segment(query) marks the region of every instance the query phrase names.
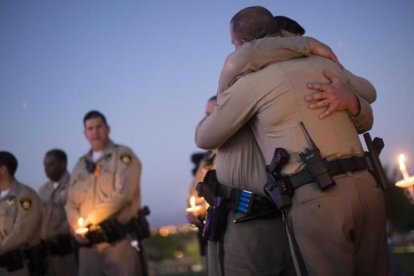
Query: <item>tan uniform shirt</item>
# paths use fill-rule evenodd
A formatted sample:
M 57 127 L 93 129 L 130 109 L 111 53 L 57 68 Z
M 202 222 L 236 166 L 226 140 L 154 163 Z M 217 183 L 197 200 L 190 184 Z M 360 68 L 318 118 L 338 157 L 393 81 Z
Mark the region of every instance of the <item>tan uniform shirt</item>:
M 56 188 L 54 183 L 50 181 L 46 182 L 39 190 L 39 195 L 42 201 L 43 205 L 43 218 L 41 236 L 43 240 L 53 239 L 52 238 L 58 235 L 66 234 L 70 234 L 70 227 L 66 215 L 64 207 L 66 202 L 70 176 L 67 171 L 58 182 Z
M 40 231 L 42 215 L 40 199 L 34 190 L 27 186 L 15 180 L 12 184 L 8 193 L 4 198 L 0 199 L 0 255 L 1 255 L 11 250 L 27 245 L 37 245 L 40 241 Z
M 354 125 L 346 112 L 337 112 L 322 121 L 318 117 L 319 111 L 309 109 L 303 97 L 310 92 L 306 87 L 307 81 L 325 81 L 321 70 L 328 69 L 345 82 L 350 75 L 331 62 L 323 58 L 313 56 L 269 65 L 258 72 L 254 72 L 240 78 L 228 89 L 221 94 L 214 112 L 199 123 L 196 132 L 196 142 L 199 147 L 207 149 L 225 147 L 243 126 L 247 125 L 253 132 L 267 165 L 271 162 L 275 148 L 280 147 L 287 149 L 291 157 L 289 163 L 281 172 L 285 174 L 297 173 L 304 165 L 298 154 L 310 146 L 299 124 L 302 120 L 324 157 L 334 159 L 362 155 L 363 150 Z M 380 226 L 385 223 L 381 193 L 369 173 L 363 171 L 364 182 L 359 181 L 362 177 L 337 178 L 338 188 L 329 193 L 322 193 L 314 188 L 314 185 L 306 185 L 297 190 L 293 198 L 292 219 L 300 248 L 305 257 L 306 265 L 311 275 L 340 275 L 349 275 L 353 271 L 368 267 L 379 267 L 377 271 L 384 271 L 381 263 L 385 264 L 386 253 L 385 232 Z M 372 124 L 372 111 L 366 102 L 368 108 L 360 114 L 363 123 L 356 126 L 359 132 L 368 129 Z M 352 244 L 346 233 L 337 233 L 342 229 L 356 229 L 366 243 L 359 245 Z M 350 208 L 364 220 L 370 220 L 370 227 L 361 227 L 348 219 Z M 359 197 L 351 198 L 349 194 L 355 195 L 354 187 L 361 187 L 368 202 L 362 206 L 357 205 Z M 343 189 L 348 190 L 344 197 L 336 197 L 328 201 L 321 201 Z M 326 252 L 336 259 L 328 265 L 323 257 Z M 324 239 L 327 241 L 324 247 L 315 247 L 314 243 Z M 367 252 L 360 259 L 351 257 L 355 252 Z M 310 205 L 310 201 L 316 194 L 318 199 L 323 198 L 318 203 Z M 372 211 L 369 215 L 364 217 L 364 213 L 357 210 L 368 209 Z M 239 160 L 234 160 L 228 167 L 237 167 Z M 360 275 L 383 275 L 375 273 L 363 273 Z M 357 185 L 350 185 L 351 181 L 358 181 Z M 259 168 L 252 167 L 252 171 L 258 169 L 263 171 L 263 167 Z M 372 229 L 378 229 L 377 234 L 373 235 Z M 329 228 L 324 230 L 324 226 L 333 223 Z M 348 247 L 353 253 L 343 250 Z M 309 231 L 309 227 L 314 227 L 315 231 Z M 379 256 L 375 261 L 371 256 Z M 375 249 L 371 244 L 378 244 Z M 349 206 L 348 210 L 342 206 Z M 316 210 L 325 210 L 323 213 Z M 317 212 L 322 214 L 316 217 Z M 315 234 L 308 239 L 310 234 Z M 232 162 L 231 158 L 226 162 Z M 359 262 L 354 264 L 352 260 Z M 311 193 L 310 189 L 316 190 Z M 236 239 L 233 244 L 237 245 Z M 313 241 L 312 245 L 308 246 Z
M 226 58 L 219 80 L 219 87 L 218 92 L 220 93 L 232 85 L 236 79 L 250 72 L 256 71 L 268 64 L 272 62 L 277 62 L 310 55 L 310 50 L 307 38 L 300 36 L 294 37 L 267 37 L 244 43 L 236 51 L 232 53 Z
M 86 165 L 87 160 L 91 160 L 92 151 L 80 158 L 74 168 L 71 176 L 67 202 L 65 208 L 70 225 L 74 229 L 79 228 L 78 220 L 81 216 L 87 224 L 97 224 L 111 217 L 115 216 L 120 223 L 125 223 L 137 214 L 141 204 L 140 191 L 140 185 L 141 163 L 130 148 L 110 142 L 100 158 L 96 162 L 96 171 L 92 173 L 87 170 Z
M 310 110 L 304 100 L 304 95 L 310 93 L 305 84 L 310 81 L 324 81 L 321 69 L 328 69 L 346 83 L 348 76 L 336 64 L 324 58 L 313 56 L 272 64 L 257 72 L 251 73 L 240 79 L 232 86 L 221 94 L 218 100 L 218 105 L 213 113 L 198 124 L 196 135 L 196 142 L 199 147 L 208 149 L 219 147 L 244 125 L 249 123 L 252 128 L 262 152 L 266 163 L 270 163 L 275 148 L 280 147 L 286 148 L 291 155 L 289 163 L 282 172 L 289 174 L 298 172 L 303 166 L 298 154 L 308 148 L 309 144 L 299 124 L 300 120 L 304 123 L 315 142 L 319 147 L 323 156 L 332 159 L 363 154 L 363 150 L 354 126 L 346 112 L 336 112 L 324 120 L 318 118 L 319 110 Z M 367 120 L 366 124 L 356 126 L 360 132 L 368 129 L 372 126 Z M 372 110 L 368 107 L 362 115 L 372 117 Z
M 239 49 L 231 54 L 227 57 L 220 76 L 219 85 L 219 93 L 227 88 L 239 78 L 248 73 L 256 71 L 272 63 L 296 58 L 302 56 L 309 56 L 311 53 L 307 43 L 307 38 L 299 36 L 295 37 L 267 37 L 249 42 L 243 43 Z M 356 89 L 359 96 L 363 98 L 369 103 L 373 103 L 376 99 L 376 90 L 369 81 L 361 77 L 355 75 L 344 68 L 345 73 L 348 74 L 347 80 L 349 85 Z

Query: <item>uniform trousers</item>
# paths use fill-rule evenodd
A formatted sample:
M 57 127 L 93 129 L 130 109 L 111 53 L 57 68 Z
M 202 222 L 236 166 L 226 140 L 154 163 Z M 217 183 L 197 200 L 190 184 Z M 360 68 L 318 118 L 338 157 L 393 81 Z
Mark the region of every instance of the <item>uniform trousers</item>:
M 305 266 L 309 275 L 325 276 L 374 275 L 378 276 L 387 275 L 387 249 L 385 208 L 382 189 L 378 187 L 372 175 L 367 170 L 354 173 L 349 173 L 335 177 L 336 185 L 326 191 L 321 191 L 315 183 L 306 184 L 295 191 L 293 198 L 292 206 L 289 216 L 289 226 L 293 228 L 294 238 L 302 255 Z M 293 256 L 296 260 L 297 255 Z
M 12 272 L 8 272 L 7 269 L 3 268 L 0 268 L 0 276 L 30 276 L 29 272 L 27 267 L 26 266 L 23 268 Z
M 49 256 L 47 257 L 48 267 L 48 275 L 53 276 L 76 276 L 77 274 L 77 266 L 76 262 L 75 255 L 74 253 L 70 253 L 62 256 L 57 255 Z
M 292 276 L 296 274 L 290 251 L 284 223 L 281 218 L 275 219 L 258 219 L 234 225 L 233 220 L 241 215 L 230 211 L 223 242 L 209 242 L 208 253 L 209 259 L 208 270 L 210 276 L 222 275 L 221 271 L 223 271 L 225 276 L 231 276 L 235 275 L 242 276 L 255 276 L 259 275 L 274 276 Z
M 113 244 L 103 243 L 98 244 L 91 247 L 79 247 L 79 276 L 129 276 L 133 275 L 136 276 L 143 276 L 142 272 L 139 253 L 135 248 L 130 245 L 131 240 L 127 238 Z

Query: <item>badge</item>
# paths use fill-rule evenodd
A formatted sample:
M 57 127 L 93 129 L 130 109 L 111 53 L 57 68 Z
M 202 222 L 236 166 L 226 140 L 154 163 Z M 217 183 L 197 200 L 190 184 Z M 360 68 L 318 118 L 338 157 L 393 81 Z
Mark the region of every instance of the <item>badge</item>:
M 121 154 L 120 159 L 123 164 L 128 165 L 131 163 L 132 159 L 130 155 L 126 153 L 125 154 Z
M 7 204 L 10 206 L 14 204 L 15 202 L 15 197 L 14 196 L 7 199 Z
M 30 210 L 32 206 L 32 202 L 30 198 L 26 197 L 21 199 L 20 200 L 20 205 L 23 210 L 26 211 Z

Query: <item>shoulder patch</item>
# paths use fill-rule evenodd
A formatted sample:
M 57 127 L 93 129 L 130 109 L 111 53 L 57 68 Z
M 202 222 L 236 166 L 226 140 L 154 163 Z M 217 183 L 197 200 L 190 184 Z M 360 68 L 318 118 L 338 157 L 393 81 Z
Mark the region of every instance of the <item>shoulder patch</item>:
M 23 210 L 26 211 L 30 210 L 32 206 L 32 200 L 30 198 L 26 197 L 20 199 L 20 205 Z
M 127 153 L 124 153 L 120 155 L 120 159 L 123 164 L 128 165 L 130 164 L 132 160 L 131 155 Z

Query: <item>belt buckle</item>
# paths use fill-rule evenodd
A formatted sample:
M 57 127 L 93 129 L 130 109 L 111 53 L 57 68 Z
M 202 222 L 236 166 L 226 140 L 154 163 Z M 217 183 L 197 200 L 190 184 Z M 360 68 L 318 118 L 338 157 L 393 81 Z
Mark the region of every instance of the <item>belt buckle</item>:
M 254 193 L 253 193 L 250 191 L 245 190 L 241 190 L 238 196 L 237 204 L 236 205 L 234 211 L 242 213 L 247 214 L 251 212 L 254 199 Z

